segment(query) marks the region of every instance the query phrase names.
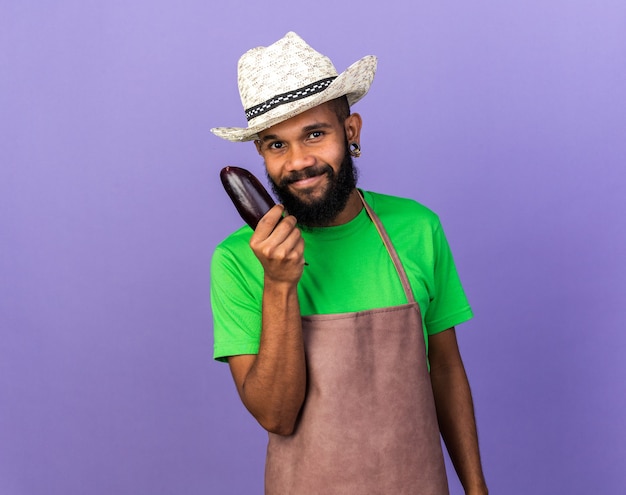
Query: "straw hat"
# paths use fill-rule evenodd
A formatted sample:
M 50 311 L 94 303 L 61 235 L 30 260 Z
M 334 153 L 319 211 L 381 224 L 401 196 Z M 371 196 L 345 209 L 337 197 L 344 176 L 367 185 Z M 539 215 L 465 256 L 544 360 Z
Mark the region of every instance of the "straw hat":
M 248 128 L 226 127 L 212 128 L 212 132 L 219 137 L 234 142 L 254 140 L 258 138 L 257 133 L 307 110 L 330 100 L 346 95 L 351 106 L 361 99 L 368 91 L 374 77 L 377 61 L 376 56 L 366 56 L 353 64 L 339 75 L 329 58 L 317 52 L 294 32 L 289 32 L 284 37 L 268 47 L 259 47 L 251 49 L 240 58 L 238 66 L 238 83 L 241 100 L 248 120 Z

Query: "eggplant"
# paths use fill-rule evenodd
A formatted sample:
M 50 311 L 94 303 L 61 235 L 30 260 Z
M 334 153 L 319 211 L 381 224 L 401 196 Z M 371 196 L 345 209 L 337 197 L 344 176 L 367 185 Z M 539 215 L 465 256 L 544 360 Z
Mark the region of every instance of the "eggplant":
M 220 178 L 225 190 L 243 219 L 254 231 L 260 219 L 274 206 L 275 202 L 260 182 L 252 173 L 245 169 L 233 166 L 225 166 L 220 173 Z

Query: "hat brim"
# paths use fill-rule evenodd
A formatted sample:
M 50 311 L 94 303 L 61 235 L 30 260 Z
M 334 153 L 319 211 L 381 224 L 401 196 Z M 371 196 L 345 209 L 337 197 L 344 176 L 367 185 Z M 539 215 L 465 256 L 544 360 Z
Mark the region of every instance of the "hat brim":
M 348 104 L 352 106 L 366 95 L 369 90 L 375 74 L 377 65 L 377 57 L 369 55 L 362 58 L 350 66 L 341 74 L 323 91 L 306 98 L 285 104 L 275 108 L 265 114 L 250 121 L 250 126 L 246 128 L 232 127 L 220 127 L 211 129 L 212 133 L 219 137 L 232 142 L 242 142 L 258 139 L 258 133 L 305 111 L 319 105 L 345 95 L 348 99 Z M 254 120 L 260 120 L 257 124 Z

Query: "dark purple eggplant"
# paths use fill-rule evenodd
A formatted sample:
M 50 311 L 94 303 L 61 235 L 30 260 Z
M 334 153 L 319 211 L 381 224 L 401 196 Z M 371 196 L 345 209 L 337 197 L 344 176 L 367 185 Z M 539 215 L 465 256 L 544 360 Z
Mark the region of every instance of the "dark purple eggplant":
M 256 177 L 252 173 L 245 169 L 233 166 L 225 166 L 220 173 L 220 178 L 227 193 L 233 202 L 237 210 L 245 222 L 253 229 L 255 229 L 260 219 L 276 204 L 267 191 Z

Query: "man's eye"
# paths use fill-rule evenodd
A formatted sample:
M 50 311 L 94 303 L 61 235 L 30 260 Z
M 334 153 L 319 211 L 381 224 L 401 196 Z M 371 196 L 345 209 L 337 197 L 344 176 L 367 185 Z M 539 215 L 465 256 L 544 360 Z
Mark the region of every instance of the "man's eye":
M 273 142 L 268 145 L 269 150 L 270 149 L 280 149 L 283 147 L 283 143 L 281 142 Z
M 309 136 L 310 139 L 314 139 L 322 136 L 323 135 L 323 131 L 314 131 L 310 133 Z

